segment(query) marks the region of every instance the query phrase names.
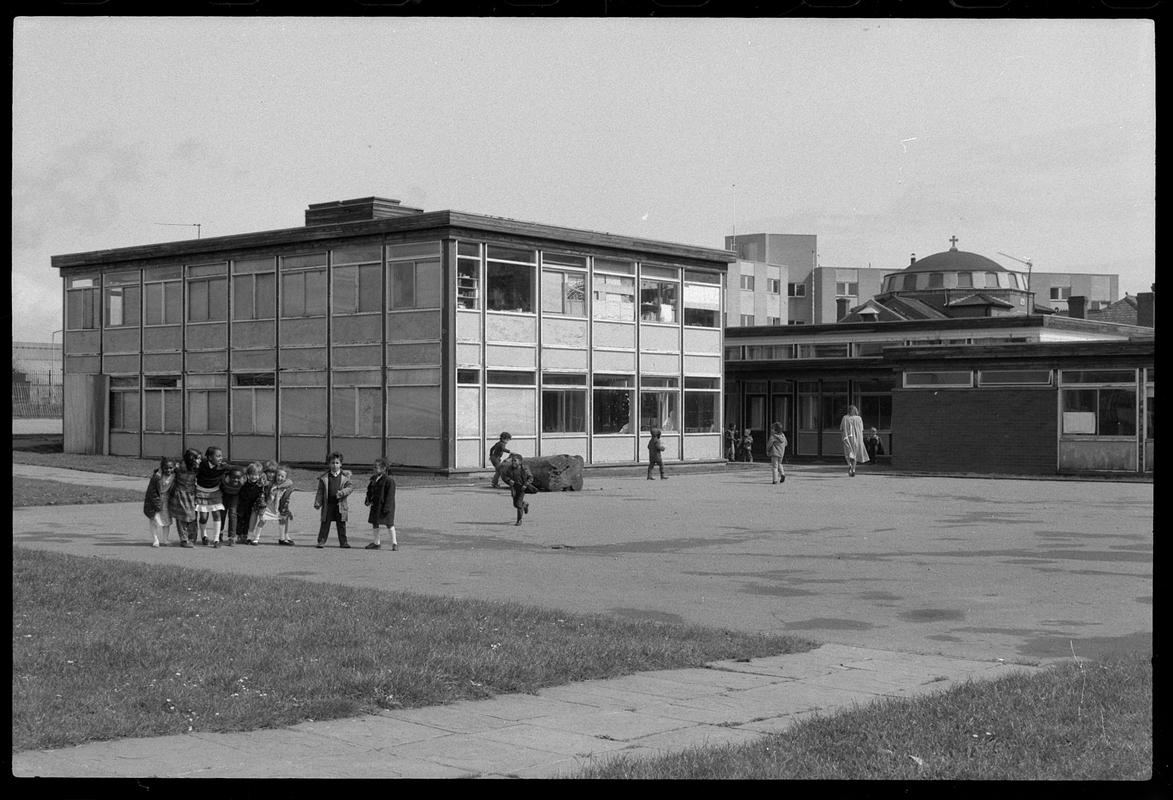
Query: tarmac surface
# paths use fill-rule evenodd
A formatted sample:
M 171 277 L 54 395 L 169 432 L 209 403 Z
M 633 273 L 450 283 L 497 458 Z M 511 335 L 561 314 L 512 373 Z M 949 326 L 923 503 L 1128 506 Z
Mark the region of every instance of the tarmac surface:
M 768 464 L 735 470 L 669 473 L 669 482 L 647 482 L 642 476 L 589 473 L 583 491 L 533 495 L 524 525 L 515 527 L 509 496 L 483 482 L 400 486 L 397 505 L 398 550 L 365 551 L 370 532 L 359 521 L 350 523 L 351 550 L 315 549 L 316 516 L 307 492 L 293 496 L 295 548 L 279 548 L 273 539 L 256 548 L 152 548 L 138 503 L 13 509 L 13 545 L 74 554 L 476 599 L 517 601 L 577 613 L 599 613 L 809 638 L 825 644 L 806 653 L 553 687 L 536 693 L 237 734 L 207 734 L 95 743 L 60 750 L 13 753 L 16 777 L 559 777 L 614 753 L 641 755 L 748 739 L 872 700 L 938 691 L 965 680 L 1034 670 L 1064 658 L 1094 659 L 1129 650 L 1152 650 L 1153 483 L 928 476 L 862 469 L 856 478 L 828 465 L 789 465 L 787 482 L 771 486 Z M 143 489 L 146 480 L 13 464 L 14 480 L 23 477 Z

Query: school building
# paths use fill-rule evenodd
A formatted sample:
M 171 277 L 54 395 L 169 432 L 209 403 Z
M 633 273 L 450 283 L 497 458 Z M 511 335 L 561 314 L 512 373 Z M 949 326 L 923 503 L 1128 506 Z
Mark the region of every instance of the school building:
M 274 458 L 291 463 L 320 463 L 331 450 L 341 450 L 350 464 L 384 457 L 394 464 L 449 472 L 484 468 L 489 447 L 503 429 L 513 433 L 513 450 L 527 456 L 569 453 L 583 456 L 587 464 L 624 464 L 644 460 L 649 428 L 662 428 L 666 461 L 709 461 L 721 458 L 724 275 L 734 254 L 725 251 L 451 211 L 424 212 L 378 196 L 309 205 L 303 227 L 53 256 L 64 283 L 65 452 L 151 457 L 219 444 L 231 461 Z
M 767 427 L 777 420 L 786 429 L 792 458 L 841 459 L 839 422 L 848 405 L 858 406 L 866 427 L 876 427 L 885 452 L 884 461 L 903 470 L 1016 474 L 1151 473 L 1153 468 L 1155 361 L 1152 292 L 1142 295 L 1148 326 L 1036 312 L 1025 276 L 980 255 L 957 250 L 955 246 L 884 275 L 877 295 L 851 308 L 840 308 L 837 322 L 824 325 L 730 326 L 725 333 L 726 384 L 725 421 L 752 430 L 759 450 Z

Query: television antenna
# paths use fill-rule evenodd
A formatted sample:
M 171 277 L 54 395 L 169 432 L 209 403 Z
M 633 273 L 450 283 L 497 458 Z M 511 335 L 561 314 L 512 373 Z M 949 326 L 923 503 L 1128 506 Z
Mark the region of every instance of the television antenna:
M 1033 267 L 1033 261 L 1029 258 L 1023 259 L 998 250 L 999 255 L 1007 257 L 1026 265 L 1028 269 L 1027 280 L 1027 291 L 1030 292 L 1031 278 L 1031 274 Z
M 197 239 L 201 238 L 201 224 L 197 223 L 187 224 L 189 223 L 152 223 L 161 226 L 196 227 Z

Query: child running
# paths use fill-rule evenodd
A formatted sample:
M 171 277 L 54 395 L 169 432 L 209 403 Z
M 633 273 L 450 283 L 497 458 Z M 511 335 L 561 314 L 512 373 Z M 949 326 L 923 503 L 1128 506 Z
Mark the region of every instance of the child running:
M 513 453 L 506 463 L 502 476 L 510 487 L 513 505 L 517 511 L 516 526 L 521 526 L 523 515 L 528 513 L 529 505 L 524 498 L 526 493 L 536 493 L 537 490 L 533 483 L 533 475 L 524 464 L 521 454 Z
M 168 505 L 171 488 L 174 483 L 175 461 L 168 457 L 162 457 L 159 466 L 153 473 L 144 497 L 144 513 L 148 519 L 153 539 L 152 547 L 160 547 L 160 531 L 163 531 L 163 542 L 169 541 L 171 521 Z
M 172 520 L 175 522 L 180 546 L 187 548 L 193 546 L 197 535 L 196 485 L 197 473 L 201 460 L 200 451 L 190 448 L 185 451 L 182 462 L 177 468 L 174 474 L 174 480 L 169 497 L 168 507 Z
M 494 470 L 493 477 L 491 483 L 492 488 L 499 488 L 499 482 L 502 476 L 502 462 L 505 454 L 511 453 L 507 446 L 511 439 L 511 434 L 508 432 L 502 432 L 498 441 L 490 449 L 489 454 L 489 458 Z
M 197 470 L 196 481 L 196 507 L 201 543 L 206 546 L 208 542 L 208 529 L 212 529 L 213 545 L 216 549 L 220 546 L 221 516 L 224 509 L 221 491 L 221 486 L 224 476 L 230 467 L 224 461 L 222 450 L 217 446 L 209 446 Z
M 375 550 L 381 549 L 380 529 L 385 527 L 389 529 L 391 540 L 391 550 L 397 550 L 396 530 L 394 522 L 396 495 L 396 484 L 389 472 L 385 459 L 379 458 L 373 462 L 373 471 L 367 487 L 364 504 L 370 508 L 368 519 L 373 529 L 374 541 L 364 549 Z

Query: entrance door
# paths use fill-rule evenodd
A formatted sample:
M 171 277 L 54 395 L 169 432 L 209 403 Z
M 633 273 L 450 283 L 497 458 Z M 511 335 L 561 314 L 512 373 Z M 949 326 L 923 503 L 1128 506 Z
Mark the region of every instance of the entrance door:
M 752 457 L 756 459 L 764 456 L 767 423 L 765 418 L 766 404 L 766 396 L 759 394 L 747 394 L 745 398 L 745 413 L 743 419 L 743 429 L 747 428 L 751 430 L 753 438 Z

